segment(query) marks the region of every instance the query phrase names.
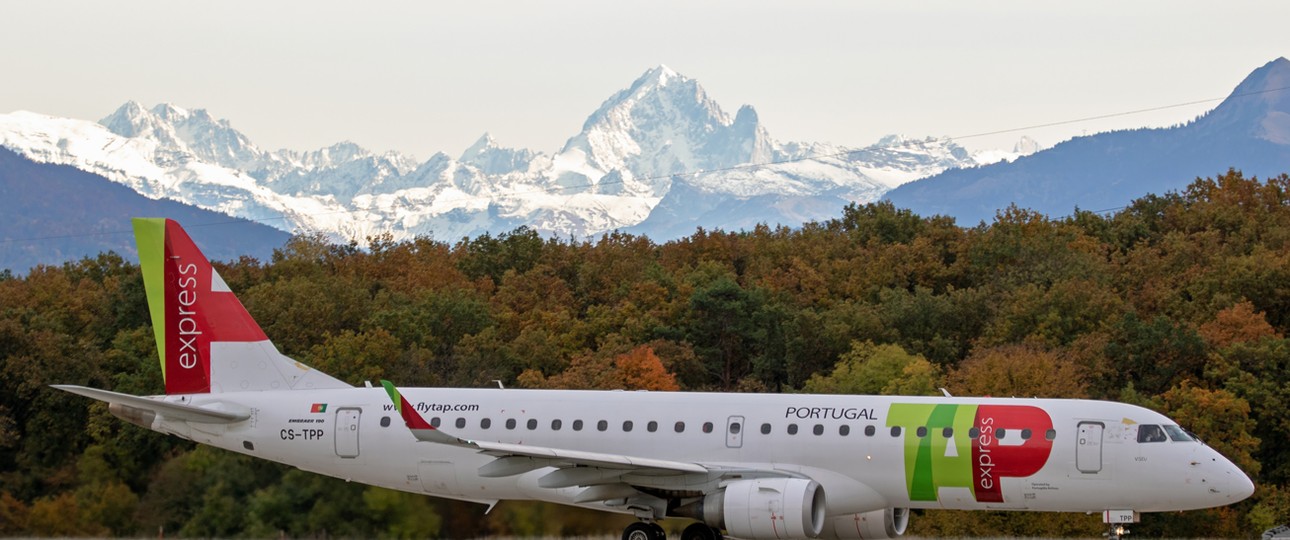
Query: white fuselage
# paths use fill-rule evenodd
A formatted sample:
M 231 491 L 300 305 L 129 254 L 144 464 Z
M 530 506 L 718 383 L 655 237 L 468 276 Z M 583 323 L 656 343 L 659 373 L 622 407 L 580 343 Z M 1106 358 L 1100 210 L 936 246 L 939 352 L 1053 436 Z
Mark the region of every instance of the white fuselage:
M 404 397 L 442 431 L 458 438 L 697 463 L 731 469 L 777 470 L 811 477 L 826 493 L 829 516 L 892 508 L 1013 509 L 1086 512 L 1125 508 L 1141 512 L 1185 510 L 1218 506 L 1241 500 L 1253 489 L 1248 478 L 1217 451 L 1190 438 L 1139 442 L 1138 430 L 1145 425 L 1177 427 L 1166 417 L 1136 406 L 1102 401 L 975 398 L 418 388 L 403 390 Z M 152 429 L 338 478 L 412 492 L 485 503 L 514 499 L 539 500 L 615 511 L 602 502 L 578 503 L 583 486 L 541 487 L 538 480 L 555 470 L 549 467 L 497 477 L 482 477 L 478 470 L 496 459 L 474 449 L 417 441 L 405 426 L 381 387 L 306 391 L 275 391 L 167 396 L 194 405 L 251 409 L 250 419 L 227 425 L 157 420 Z M 704 478 L 678 479 L 677 491 L 699 486 Z

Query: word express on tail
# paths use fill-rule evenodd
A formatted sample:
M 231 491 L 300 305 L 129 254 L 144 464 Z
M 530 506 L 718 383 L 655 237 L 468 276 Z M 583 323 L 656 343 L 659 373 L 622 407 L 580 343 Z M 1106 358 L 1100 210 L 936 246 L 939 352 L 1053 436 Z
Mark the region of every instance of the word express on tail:
M 144 282 L 167 394 L 187 394 L 294 389 L 347 388 L 351 386 L 281 355 L 181 226 L 173 220 L 158 218 L 134 218 L 133 224 Z

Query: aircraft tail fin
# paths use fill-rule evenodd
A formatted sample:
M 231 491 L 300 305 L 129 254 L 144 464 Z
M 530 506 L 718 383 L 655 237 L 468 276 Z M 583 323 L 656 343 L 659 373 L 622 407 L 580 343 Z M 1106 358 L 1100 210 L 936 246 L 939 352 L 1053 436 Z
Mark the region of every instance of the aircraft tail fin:
M 173 220 L 160 218 L 134 218 L 133 224 L 148 303 L 167 394 L 186 394 L 265 390 L 329 388 L 348 388 L 352 386 L 281 355 L 181 226 Z

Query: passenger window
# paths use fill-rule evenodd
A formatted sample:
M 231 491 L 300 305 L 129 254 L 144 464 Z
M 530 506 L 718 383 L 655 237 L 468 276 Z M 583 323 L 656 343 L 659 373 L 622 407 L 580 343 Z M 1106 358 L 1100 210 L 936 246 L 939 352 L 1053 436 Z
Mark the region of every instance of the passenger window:
M 867 425 L 864 430 L 864 434 L 871 437 L 876 434 L 876 430 L 875 426 L 871 425 Z
M 953 428 L 951 427 L 946 427 L 942 429 L 942 434 L 944 438 L 948 439 L 952 438 L 953 434 Z
M 787 427 L 787 433 L 790 435 L 796 435 L 798 431 L 798 426 L 795 424 L 789 424 Z
M 916 436 L 919 438 L 925 438 L 928 434 L 928 428 L 924 426 L 921 426 L 916 429 Z
M 505 423 L 505 425 L 506 429 L 511 430 L 515 429 L 515 428 L 517 424 L 516 420 L 512 418 L 513 419 L 507 419 Z
M 390 417 L 386 416 L 381 418 L 380 423 L 381 427 L 389 427 L 391 423 L 391 421 Z
M 1023 429 L 1022 429 L 1020 434 L 1023 441 L 1025 440 L 1029 440 L 1032 434 L 1031 430 L 1027 428 Z
M 980 432 L 979 428 L 974 427 L 969 429 L 968 436 L 972 439 L 976 439 L 980 436 Z
M 762 434 L 770 434 L 772 429 L 771 425 L 768 423 L 763 423 L 760 429 Z
M 461 429 L 465 428 L 467 423 L 466 419 L 464 418 L 458 418 L 455 423 L 456 428 Z
M 897 426 L 893 426 L 890 430 L 890 433 L 892 437 L 899 437 L 901 434 L 901 427 Z
M 1139 443 L 1147 443 L 1164 442 L 1168 439 L 1166 435 L 1159 425 L 1144 424 L 1139 426 L 1138 435 L 1137 439 Z
M 1000 428 L 995 431 L 995 437 L 1000 440 L 1004 439 L 1006 435 L 1007 431 L 1007 430 L 1003 428 Z
M 480 428 L 486 430 L 491 427 L 491 418 L 482 418 L 480 422 Z
M 741 424 L 738 422 L 732 422 L 729 426 L 729 430 L 730 434 L 739 434 L 741 431 Z
M 813 429 L 813 433 L 817 436 L 818 436 L 822 435 L 824 431 L 824 427 L 820 424 L 816 424 Z
M 684 432 L 685 428 L 685 423 L 682 421 L 677 421 L 674 426 L 674 430 L 676 433 L 680 433 Z
M 658 427 L 658 423 L 655 421 L 649 421 L 647 424 L 647 431 L 651 433 L 656 432 Z
M 431 426 L 435 428 L 439 428 L 441 424 L 441 418 L 439 417 L 433 417 L 430 422 Z
M 554 419 L 551 423 L 551 429 L 554 431 L 559 431 L 562 427 L 562 421 L 558 419 Z
M 584 424 L 582 420 L 578 419 L 572 422 L 572 429 L 575 431 L 581 431 Z
M 629 421 L 624 421 L 622 427 L 624 432 L 629 432 L 633 430 L 634 425 L 632 421 L 628 420 Z
M 527 429 L 531 430 L 535 430 L 536 429 L 538 425 L 538 421 L 535 419 L 529 419 L 526 424 L 527 424 Z
M 850 432 L 850 426 L 845 424 L 844 424 L 839 427 L 839 436 L 848 436 Z
M 1045 438 L 1047 441 L 1051 441 L 1055 440 L 1057 433 L 1055 429 L 1050 429 L 1045 432 Z
M 713 431 L 713 427 L 714 427 L 712 422 L 705 422 L 702 426 L 702 431 L 705 433 L 712 433 Z
M 597 424 L 597 430 L 602 432 L 607 430 L 608 426 L 608 424 L 606 420 L 600 420 Z

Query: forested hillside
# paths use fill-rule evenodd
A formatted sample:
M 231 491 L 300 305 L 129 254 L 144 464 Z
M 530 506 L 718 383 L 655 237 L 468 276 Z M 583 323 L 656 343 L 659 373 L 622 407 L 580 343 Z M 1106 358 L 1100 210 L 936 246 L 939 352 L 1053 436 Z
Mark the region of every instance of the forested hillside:
M 839 219 L 794 229 L 761 227 L 743 234 L 704 230 L 661 246 L 643 237 L 613 233 L 593 242 L 545 239 L 526 229 L 458 242 L 370 240 L 370 246 L 334 246 L 314 237 L 296 237 L 268 261 L 246 259 L 218 264 L 220 273 L 284 353 L 354 384 L 385 377 L 405 386 L 488 386 L 495 378 L 512 387 L 623 388 L 740 391 L 936 394 L 941 385 L 956 395 L 1083 397 L 1140 403 L 1178 420 L 1250 473 L 1259 487 L 1254 498 L 1231 508 L 1148 517 L 1133 532 L 1140 536 L 1251 536 L 1290 516 L 1290 176 L 1256 180 L 1231 172 L 1192 183 L 1184 192 L 1144 197 L 1111 217 L 1082 212 L 1056 221 L 1023 209 L 1005 210 L 992 225 L 963 229 L 947 218 L 917 216 L 884 203 L 847 207 Z M 483 508 L 347 483 L 162 436 L 118 421 L 96 402 L 48 388 L 55 383 L 82 384 L 142 395 L 163 391 L 140 273 L 115 254 L 39 269 L 24 277 L 0 276 L 0 535 L 155 535 L 204 537 L 333 536 L 394 537 L 615 533 L 622 523 L 605 515 L 544 505 L 504 502 L 485 518 Z M 1102 529 L 1097 515 L 924 512 L 912 521 L 911 535 L 1097 535 Z

